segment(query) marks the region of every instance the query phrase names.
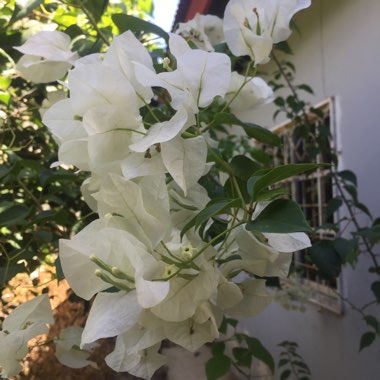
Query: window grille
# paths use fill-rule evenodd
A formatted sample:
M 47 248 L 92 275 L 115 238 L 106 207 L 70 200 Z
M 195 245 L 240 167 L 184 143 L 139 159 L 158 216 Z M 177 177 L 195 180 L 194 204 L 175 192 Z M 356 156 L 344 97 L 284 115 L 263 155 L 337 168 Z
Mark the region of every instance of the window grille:
M 317 153 L 313 146 L 313 140 L 320 137 L 317 131 L 321 130 L 321 124 L 333 134 L 334 126 L 333 99 L 330 98 L 316 106 L 308 115 L 308 131 L 303 130 L 303 126 L 291 121 L 285 122 L 271 130 L 280 137 L 283 143 L 281 147 L 272 147 L 262 146 L 274 159 L 273 166 L 295 163 L 331 163 L 331 158 L 329 154 L 330 149 Z M 333 222 L 333 216 L 326 217 L 326 205 L 334 195 L 334 190 L 326 169 L 320 168 L 311 174 L 295 176 L 285 181 L 281 185 L 287 187 L 291 198 L 299 203 L 302 208 L 309 223 L 313 227 L 320 227 L 327 223 Z M 295 253 L 295 270 L 299 274 L 300 282 L 309 288 L 310 301 L 339 314 L 343 311 L 340 299 L 337 293 L 339 289 L 339 278 L 328 281 L 320 277 L 316 268 L 309 259 L 309 253 L 307 249 Z M 319 228 L 318 232 L 320 239 L 331 239 L 335 238 L 335 231 L 323 228 Z

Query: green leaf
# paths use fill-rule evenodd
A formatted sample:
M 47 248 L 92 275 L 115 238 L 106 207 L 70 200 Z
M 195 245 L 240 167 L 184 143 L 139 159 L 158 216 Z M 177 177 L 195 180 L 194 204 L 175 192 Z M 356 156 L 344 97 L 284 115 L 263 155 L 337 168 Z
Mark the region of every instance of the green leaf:
M 270 201 L 275 199 L 276 198 L 285 196 L 289 195 L 289 192 L 287 188 L 283 187 L 279 188 L 278 188 L 267 191 L 262 193 L 257 197 L 257 201 Z
M 371 289 L 374 294 L 376 298 L 378 303 L 380 303 L 380 281 L 376 281 L 372 283 L 371 288 Z
M 58 281 L 58 282 L 64 279 L 65 277 L 64 273 L 63 272 L 62 265 L 59 257 L 58 257 L 55 262 L 56 272 L 56 277 Z
M 289 362 L 289 360 L 287 359 L 280 359 L 278 363 L 278 367 L 280 367 L 288 364 Z
M 299 205 L 290 200 L 282 199 L 278 199 L 269 204 L 258 216 L 255 220 L 247 224 L 246 229 L 250 231 L 281 233 L 304 232 L 308 232 L 312 231 L 311 227 L 309 226 Z
M 43 0 L 29 0 L 25 1 L 16 1 L 14 12 L 10 21 L 10 23 L 12 23 L 21 19 L 29 15 L 32 11 L 40 6 L 43 2 Z
M 285 165 L 279 166 L 270 170 L 255 181 L 252 188 L 248 189 L 250 194 L 252 194 L 254 200 L 256 200 L 256 197 L 265 189 L 269 186 L 279 182 L 290 177 L 315 169 L 322 165 L 316 164 L 289 164 Z
M 240 155 L 236 156 L 231 160 L 229 164 L 233 171 L 233 174 L 237 177 L 244 181 L 247 181 L 250 176 L 256 171 L 260 169 L 260 165 L 254 162 L 254 161 L 243 155 Z
M 364 318 L 365 322 L 370 326 L 373 327 L 377 334 L 379 334 L 380 332 L 380 324 L 379 320 L 375 317 L 371 315 L 366 315 Z
M 273 358 L 269 351 L 264 347 L 260 341 L 256 338 L 251 337 L 244 335 L 244 338 L 248 346 L 248 348 L 250 352 L 254 357 L 263 362 L 269 367 L 272 373 L 273 374 L 274 374 L 275 368 L 275 363 Z
M 300 84 L 302 85 L 298 85 L 297 88 L 302 90 L 310 94 L 314 94 L 314 92 L 311 87 L 306 84 Z
M 380 241 L 380 225 L 378 224 L 376 224 L 369 228 L 361 229 L 358 233 L 357 231 L 357 235 L 361 236 L 366 239 L 368 239 L 371 244 L 374 244 Z
M 358 201 L 358 197 L 357 188 L 355 186 L 351 185 L 345 185 L 344 187 L 346 191 L 350 194 L 354 202 L 357 203 Z
M 280 380 L 284 380 L 288 379 L 291 374 L 291 371 L 289 369 L 285 370 L 285 371 L 281 373 Z
M 225 214 L 232 207 L 241 207 L 241 199 L 218 199 L 210 201 L 204 210 L 201 211 L 192 219 L 185 225 L 181 232 L 181 239 L 189 229 L 193 227 L 198 227 L 211 218 L 221 214 Z
M 343 180 L 348 181 L 357 186 L 357 179 L 356 174 L 352 172 L 353 171 L 345 170 L 337 173 L 337 175 L 343 179 Z
M 241 366 L 250 368 L 252 360 L 252 355 L 249 349 L 241 347 L 236 347 L 234 348 L 233 349 L 233 355 L 237 362 L 237 364 Z
M 168 41 L 169 37 L 168 33 L 158 26 L 149 22 L 136 17 L 124 14 L 119 13 L 112 15 L 112 19 L 118 28 L 121 34 L 126 31 L 129 30 L 137 34 L 144 33 L 151 33 L 159 36 Z
M 340 275 L 341 268 L 342 262 L 340 257 L 336 251 L 334 247 L 334 242 L 323 240 L 315 244 L 310 248 L 310 255 L 313 262 L 317 265 L 321 275 L 328 278 L 334 278 Z
M 86 10 L 90 12 L 96 22 L 99 22 L 108 5 L 108 0 L 86 0 L 84 3 Z
M 228 357 L 224 355 L 219 355 L 214 357 L 213 357 L 206 363 L 206 367 L 205 368 L 206 372 L 207 380 L 214 380 L 218 379 L 223 376 L 229 371 L 231 363 L 231 359 Z
M 334 241 L 334 248 L 341 258 L 343 262 L 351 264 L 354 264 L 357 260 L 359 252 L 358 241 L 357 239 L 353 239 L 349 240 L 342 238 L 336 238 Z
M 354 202 L 354 206 L 358 209 L 360 210 L 372 219 L 372 215 L 370 211 L 367 207 L 367 206 L 360 202 L 356 202 L 355 204 Z
M 218 356 L 223 355 L 225 348 L 225 343 L 223 342 L 215 342 L 213 343 L 212 344 L 212 352 L 213 356 Z
M 11 101 L 11 96 L 9 92 L 5 92 L 0 90 L 0 102 L 4 103 L 5 105 L 9 105 L 10 99 Z
M 25 222 L 25 218 L 27 217 L 29 213 L 29 209 L 26 207 L 20 204 L 8 204 L 8 205 L 4 207 L 0 207 L 0 226 L 4 226 L 8 227 L 20 224 L 22 224 Z
M 293 54 L 293 52 L 289 45 L 285 40 L 274 45 L 274 48 L 280 51 L 281 51 L 286 54 L 291 55 Z
M 342 206 L 343 202 L 341 198 L 340 197 L 336 197 L 331 199 L 330 199 L 327 205 L 325 213 L 326 218 L 328 218 L 331 216 Z
M 249 123 L 245 123 L 241 121 L 235 116 L 232 114 L 224 112 L 225 113 L 218 113 L 215 117 L 214 122 L 216 125 L 225 124 L 237 125 L 242 126 L 248 136 L 257 140 L 263 143 L 276 146 L 281 146 L 282 142 L 280 138 L 269 130 L 255 124 Z
M 360 341 L 360 347 L 359 351 L 361 351 L 365 348 L 371 345 L 374 341 L 376 337 L 376 334 L 372 332 L 367 332 L 363 334 Z

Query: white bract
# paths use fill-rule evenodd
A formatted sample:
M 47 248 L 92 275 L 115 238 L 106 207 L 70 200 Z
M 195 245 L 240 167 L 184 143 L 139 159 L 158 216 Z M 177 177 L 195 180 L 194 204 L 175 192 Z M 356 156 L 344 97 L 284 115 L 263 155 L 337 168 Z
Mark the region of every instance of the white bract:
M 273 43 L 277 43 L 285 40 L 290 36 L 291 32 L 289 25 L 291 19 L 295 13 L 310 6 L 312 0 L 230 0 L 226 7 L 224 18 L 224 33 L 226 41 L 232 53 L 237 56 L 248 55 L 256 64 L 265 63 L 269 60 L 269 55 L 272 49 Z
M 176 32 L 186 39 L 194 42 L 197 47 L 203 50 L 208 51 L 215 51 L 213 46 L 221 43 L 224 41 L 223 30 L 223 21 L 219 17 L 212 15 L 202 15 L 197 13 L 195 17 L 191 20 L 185 23 L 179 23 Z
M 28 39 L 21 47 L 14 47 L 19 51 L 25 55 L 18 61 L 16 68 L 26 79 L 36 83 L 48 83 L 62 78 L 69 70 L 79 57 L 77 53 L 70 50 L 71 39 L 68 35 L 59 31 L 41 31 Z
M 47 323 L 52 324 L 54 321 L 51 310 L 48 295 L 41 295 L 19 306 L 4 320 L 0 334 L 0 366 L 2 369 L 1 375 L 4 377 L 14 377 L 21 369 L 20 362 L 28 352 L 28 341 L 37 336 L 48 332 Z
M 213 46 L 223 41 L 222 20 L 214 16 L 196 16 L 194 20 L 178 26 L 178 34 L 169 34 L 168 57 L 163 57 L 163 66 L 158 70 L 145 46 L 129 31 L 115 38 L 106 52 L 80 58 L 68 75 L 68 98 L 56 102 L 44 112 L 43 119 L 59 146 L 58 163 L 73 165 L 89 175 L 82 185 L 83 198 L 99 217 L 70 239 L 60 240 L 60 259 L 65 277 L 76 294 L 87 300 L 95 297 L 84 329 L 74 328 L 63 332 L 57 342 L 57 357 L 63 363 L 78 368 L 91 364 L 87 359 L 91 344 L 102 338 L 116 338 L 115 350 L 106 357 L 107 364 L 116 371 L 125 371 L 148 380 L 166 360 L 158 351 L 162 340 L 167 339 L 193 352 L 217 338 L 224 315 L 248 317 L 258 314 L 270 303 L 272 296 L 265 286 L 265 277 L 287 276 L 293 252 L 310 246 L 310 239 L 302 232 L 292 233 L 250 232 L 246 228 L 269 203 L 248 201 L 242 191 L 246 188 L 240 168 L 220 154 L 217 139 L 221 126 L 228 132 L 229 126 L 217 122 L 219 113 L 229 113 L 251 119 L 254 108 L 272 101 L 273 92 L 261 78 L 249 76 L 251 67 L 267 61 L 273 44 L 287 38 L 290 33 L 289 22 L 294 13 L 310 4 L 309 0 L 231 0 L 226 9 L 224 24 L 225 39 L 233 55 L 249 55 L 252 60 L 246 68 L 246 76 L 232 70 L 230 56 L 214 51 Z M 26 353 L 26 343 L 32 336 L 45 331 L 47 299 L 42 297 L 20 307 L 4 323 L 0 338 L 0 363 L 7 375 L 19 371 L 19 361 Z M 55 80 L 63 76 L 78 56 L 69 50 L 70 41 L 61 31 L 33 36 L 20 50 L 35 57 L 24 56 L 18 65 L 28 67 L 24 75 L 35 80 L 43 64 L 50 69 L 38 79 Z M 196 44 L 197 48 L 192 49 L 187 40 Z M 221 176 L 226 189 L 219 182 Z

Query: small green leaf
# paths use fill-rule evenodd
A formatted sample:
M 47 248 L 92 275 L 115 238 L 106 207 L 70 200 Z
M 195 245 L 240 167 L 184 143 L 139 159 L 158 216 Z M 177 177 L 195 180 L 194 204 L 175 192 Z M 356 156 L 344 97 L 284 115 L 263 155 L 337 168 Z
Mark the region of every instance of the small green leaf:
M 308 224 L 301 209 L 298 204 L 290 200 L 282 199 L 278 199 L 269 204 L 258 216 L 255 220 L 247 224 L 246 229 L 250 231 L 278 233 L 306 232 L 310 232 L 312 229 Z
M 342 238 L 336 238 L 334 241 L 334 248 L 341 258 L 343 262 L 351 264 L 354 264 L 357 260 L 359 252 L 358 241 L 357 239 L 353 239 L 349 240 Z
M 99 22 L 108 5 L 108 0 L 86 0 L 84 3 L 86 10 L 90 12 L 96 22 Z
M 283 372 L 282 373 L 280 377 L 280 380 L 284 380 L 288 379 L 291 374 L 291 371 L 288 369 Z
M 216 380 L 223 376 L 229 371 L 231 363 L 231 359 L 228 357 L 224 355 L 220 355 L 213 357 L 206 363 L 206 367 L 205 368 L 206 372 L 207 380 Z
M 367 332 L 363 334 L 360 341 L 360 347 L 359 351 L 361 351 L 365 348 L 371 345 L 374 341 L 376 337 L 375 333 L 371 332 Z
M 356 208 L 360 210 L 372 219 L 372 215 L 370 211 L 367 206 L 360 202 L 356 202 L 354 205 Z
M 278 367 L 284 366 L 288 364 L 289 362 L 289 360 L 287 359 L 280 359 L 278 363 Z
M 219 113 L 215 116 L 214 123 L 217 125 L 224 124 L 237 125 L 242 126 L 248 136 L 266 144 L 276 146 L 280 146 L 282 142 L 280 138 L 268 129 L 262 127 L 255 124 L 249 123 L 245 123 L 241 121 L 235 116 L 232 114 L 224 112 L 225 113 Z
M 272 373 L 273 374 L 274 374 L 275 368 L 275 363 L 273 358 L 269 351 L 264 347 L 260 341 L 256 338 L 250 337 L 245 335 L 243 336 L 248 346 L 248 348 L 250 352 L 254 357 L 263 362 L 269 367 Z
M 252 360 L 252 355 L 249 349 L 241 347 L 236 347 L 234 348 L 233 349 L 233 355 L 237 362 L 237 364 L 241 366 L 250 368 Z
M 231 160 L 229 164 L 233 171 L 233 174 L 237 177 L 244 181 L 247 181 L 250 176 L 255 172 L 260 169 L 260 165 L 259 165 L 252 160 L 247 157 L 243 155 L 239 155 L 237 156 L 236 156 Z
M 119 13 L 112 15 L 112 19 L 118 28 L 121 34 L 126 31 L 129 30 L 137 34 L 144 33 L 151 33 L 159 36 L 168 41 L 169 37 L 168 33 L 158 26 L 149 22 L 136 17 L 124 14 Z
M 355 186 L 351 185 L 345 185 L 344 187 L 346 191 L 350 194 L 354 202 L 357 203 L 358 201 L 358 195 L 357 188 Z
M 377 334 L 379 334 L 380 332 L 380 324 L 379 320 L 375 317 L 371 315 L 366 315 L 364 318 L 364 319 L 369 326 L 373 327 Z
M 225 343 L 223 342 L 215 342 L 213 343 L 212 344 L 212 352 L 213 356 L 218 356 L 223 355 L 225 348 Z
M 380 225 L 378 224 L 376 224 L 369 228 L 367 228 L 361 229 L 358 233 L 357 231 L 357 235 L 361 236 L 366 239 L 368 239 L 371 244 L 374 244 L 380 241 Z
M 317 169 L 317 168 L 322 166 L 318 164 L 289 164 L 287 165 L 282 165 L 268 171 L 266 173 L 256 180 L 253 186 L 253 189 L 249 189 L 249 191 L 252 195 L 255 201 L 259 194 L 269 186 L 273 185 L 283 180 L 308 171 Z M 255 173 L 256 177 L 259 173 Z
M 336 251 L 334 247 L 334 242 L 326 240 L 322 240 L 315 244 L 310 248 L 310 255 L 312 260 L 318 267 L 320 274 L 328 278 L 334 278 L 339 276 L 341 269 L 342 261 L 340 257 Z
M 25 219 L 28 215 L 29 213 L 29 209 L 24 206 L 20 204 L 12 204 L 7 206 L 0 211 L 0 226 L 5 226 L 7 227 L 25 223 Z
M 328 218 L 331 216 L 342 206 L 343 202 L 341 198 L 340 197 L 336 197 L 331 199 L 330 199 L 327 205 L 325 213 L 326 218 Z
M 286 54 L 291 55 L 293 54 L 293 52 L 289 45 L 286 41 L 281 41 L 283 42 L 276 43 L 274 46 L 277 50 L 281 51 Z
M 232 207 L 241 207 L 241 199 L 218 199 L 210 201 L 204 210 L 201 211 L 185 225 L 181 232 L 181 239 L 187 231 L 193 227 L 198 227 L 209 220 L 211 218 L 221 214 L 225 214 Z
M 279 187 L 281 188 L 277 188 L 263 192 L 257 197 L 257 201 L 269 201 L 281 196 L 281 197 L 284 196 L 289 195 L 289 193 L 288 189 L 284 187 Z
M 314 94 L 314 92 L 311 87 L 305 84 L 300 84 L 302 85 L 298 85 L 297 88 L 302 90 L 310 94 Z
M 376 281 L 372 283 L 371 288 L 371 289 L 374 294 L 376 298 L 378 303 L 380 303 L 380 281 Z
M 290 164 L 286 165 L 282 165 L 270 170 L 260 178 L 255 181 L 253 188 L 249 192 L 253 194 L 254 201 L 260 193 L 269 186 L 279 182 L 290 177 L 315 169 L 321 166 L 317 164 Z M 259 174 L 255 173 L 256 177 Z
M 352 171 L 346 170 L 345 170 L 337 173 L 339 177 L 341 177 L 343 180 L 348 181 L 357 186 L 357 179 L 356 175 Z

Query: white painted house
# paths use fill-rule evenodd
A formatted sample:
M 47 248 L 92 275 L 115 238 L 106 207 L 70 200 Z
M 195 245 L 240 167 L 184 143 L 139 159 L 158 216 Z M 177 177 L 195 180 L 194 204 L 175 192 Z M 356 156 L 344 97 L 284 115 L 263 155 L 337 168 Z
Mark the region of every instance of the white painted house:
M 295 21 L 302 34 L 294 32 L 289 43 L 295 54 L 290 60 L 296 65 L 296 83 L 310 84 L 316 96 L 305 95 L 303 99 L 315 105 L 325 102 L 330 108 L 331 123 L 336 147 L 339 153 L 340 170 L 349 169 L 357 174 L 359 185 L 359 199 L 368 206 L 375 217 L 380 215 L 380 18 L 380 0 L 312 0 L 312 6 L 296 15 Z M 296 341 L 299 345 L 299 351 L 311 369 L 313 380 L 380 380 L 380 346 L 378 342 L 359 353 L 360 335 L 369 330 L 358 313 L 354 311 L 346 304 L 327 305 L 323 300 L 319 304 L 307 302 L 305 312 L 288 311 L 275 302 L 259 316 L 241 321 L 241 326 L 260 339 L 265 346 L 273 353 L 277 362 L 280 349 L 277 344 L 285 340 Z M 360 306 L 371 300 L 370 285 L 374 278 L 367 272 L 371 262 L 364 254 L 355 269 L 345 268 L 337 282 L 339 292 L 353 303 Z M 191 19 L 197 13 L 213 13 L 222 17 L 227 0 L 181 0 L 175 22 Z M 275 127 L 273 120 L 274 106 L 266 106 L 255 112 L 253 122 L 271 128 Z M 374 314 L 380 319 L 379 308 L 367 309 L 368 314 Z M 262 69 L 269 73 L 274 70 L 274 65 L 270 63 Z M 266 369 L 258 369 L 258 374 L 268 373 Z M 311 289 L 319 285 L 310 283 Z M 265 376 L 256 378 L 273 379 Z
M 336 146 L 339 152 L 340 168 L 354 171 L 358 176 L 360 200 L 367 205 L 375 217 L 380 215 L 380 28 L 380 0 L 312 0 L 312 7 L 296 15 L 295 20 L 302 34 L 293 33 L 289 42 L 295 54 L 291 60 L 296 66 L 296 83 L 309 83 L 315 92 L 315 96 L 305 96 L 306 100 L 315 105 L 333 96 L 332 121 Z M 305 313 L 286 310 L 276 302 L 257 317 L 243 322 L 244 327 L 257 337 L 274 353 L 279 353 L 278 343 L 284 340 L 296 341 L 300 346 L 299 351 L 311 369 L 313 380 L 371 380 L 380 379 L 380 347 L 378 342 L 359 353 L 359 343 L 361 335 L 370 329 L 366 327 L 360 315 L 344 303 L 341 313 L 334 313 L 319 305 L 307 303 Z M 354 304 L 361 305 L 370 300 L 370 284 L 375 278 L 368 273 L 369 259 L 362 255 L 355 270 L 345 268 L 339 279 L 339 288 L 343 296 L 349 298 Z M 272 117 L 275 107 L 267 106 L 256 113 L 255 122 L 270 127 L 274 125 Z M 366 310 L 380 318 L 379 307 Z M 264 69 L 270 72 L 270 64 Z

